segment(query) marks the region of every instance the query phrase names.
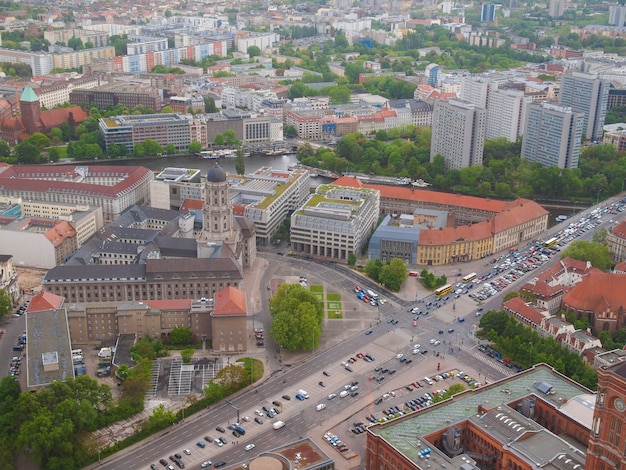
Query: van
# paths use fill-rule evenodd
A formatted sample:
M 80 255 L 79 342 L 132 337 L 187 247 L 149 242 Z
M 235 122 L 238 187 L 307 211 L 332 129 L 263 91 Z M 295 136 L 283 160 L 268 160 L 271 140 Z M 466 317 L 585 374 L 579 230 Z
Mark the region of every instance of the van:
M 70 352 L 72 352 L 72 356 L 83 356 L 83 354 L 82 349 L 74 349 Z
M 285 426 L 285 422 L 281 421 L 277 421 L 272 424 L 273 429 L 276 430 L 281 428 Z
M 308 391 L 307 393 L 306 391 L 301 389 L 297 392 L 306 399 L 310 398 L 309 397 Z
M 340 392 L 339 396 L 342 398 L 343 398 L 349 395 L 350 392 L 348 390 L 344 390 Z

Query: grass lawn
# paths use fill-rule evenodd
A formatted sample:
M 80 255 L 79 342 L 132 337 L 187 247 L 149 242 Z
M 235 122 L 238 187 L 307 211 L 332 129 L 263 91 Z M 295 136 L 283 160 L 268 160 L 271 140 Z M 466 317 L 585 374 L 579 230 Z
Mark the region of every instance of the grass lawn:
M 311 285 L 310 287 L 310 291 L 314 293 L 323 293 L 324 289 L 323 290 L 323 286 L 319 285 Z
M 334 311 L 330 310 L 328 312 L 328 318 L 331 319 L 343 319 L 341 310 Z
M 341 303 L 336 301 L 329 301 L 327 304 L 328 311 L 329 310 L 341 310 Z
M 327 293 L 327 300 L 332 301 L 340 301 L 341 299 L 341 295 L 336 293 Z

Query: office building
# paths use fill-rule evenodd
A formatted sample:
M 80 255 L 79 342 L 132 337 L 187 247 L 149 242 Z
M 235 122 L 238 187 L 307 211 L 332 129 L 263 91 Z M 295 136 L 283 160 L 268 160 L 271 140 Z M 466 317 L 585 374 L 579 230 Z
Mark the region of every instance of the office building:
M 523 91 L 508 89 L 490 91 L 489 98 L 489 105 L 487 111 L 487 123 L 485 135 L 485 139 L 491 139 L 503 137 L 514 143 L 522 134 L 522 130 L 527 106 L 532 102 L 532 98 L 525 96 Z
M 106 146 L 107 154 L 112 144 L 124 146 L 129 154 L 133 153 L 135 145 L 149 139 L 157 141 L 163 147 L 171 144 L 178 150 L 187 150 L 191 142 L 190 137 L 190 123 L 187 116 L 171 113 L 153 114 L 116 116 L 99 119 L 99 127 Z
M 114 82 L 87 89 L 76 89 L 71 91 L 69 95 L 69 103 L 88 108 L 95 106 L 101 109 L 113 108 L 119 104 L 127 108 L 131 109 L 137 106 L 142 106 L 158 113 L 162 107 L 162 98 L 161 91 L 151 86 L 142 86 L 135 83 L 131 85 L 123 82 Z
M 543 103 L 541 104 L 530 104 L 527 108 L 523 137 L 521 156 L 527 160 L 540 163 L 545 166 L 557 166 L 561 168 L 577 168 L 584 123 L 584 114 L 575 112 L 570 108 Z
M 407 470 L 450 469 L 465 470 L 482 469 L 505 470 L 528 470 L 539 469 L 582 470 L 589 455 L 585 452 L 592 423 L 595 397 L 591 391 L 545 364 L 539 364 L 527 370 L 475 389 L 465 391 L 441 402 L 430 405 L 387 422 L 371 425 L 367 430 L 365 466 L 370 469 L 390 468 Z M 415 391 L 407 396 L 413 398 L 424 393 Z M 619 468 L 613 465 L 604 470 Z
M 39 77 L 47 75 L 55 68 L 54 63 L 53 54 L 41 52 L 29 52 L 0 48 L 0 62 L 13 63 L 23 63 L 29 65 L 31 68 L 33 77 Z
M 558 18 L 562 16 L 564 12 L 565 4 L 565 0 L 550 0 L 548 13 L 550 17 L 554 18 Z
M 436 155 L 442 155 L 446 162 L 447 169 L 460 169 L 470 166 L 482 164 L 483 150 L 486 127 L 486 109 L 478 107 L 471 103 L 459 100 L 452 100 L 448 101 L 436 101 L 434 105 L 430 158 L 431 163 Z
M 497 83 L 483 77 L 465 77 L 462 81 L 462 85 L 460 99 L 481 108 L 488 108 L 491 93 L 499 88 L 498 87 Z
M 21 198 L 32 202 L 39 201 L 46 203 L 91 206 L 101 207 L 105 224 L 115 219 L 126 209 L 135 204 L 146 204 L 149 200 L 149 186 L 154 174 L 149 169 L 137 166 L 90 166 L 86 165 L 70 166 L 53 166 L 21 165 L 13 166 L 0 162 L 0 197 Z
M 440 78 L 441 69 L 439 65 L 434 63 L 430 63 L 432 64 L 427 65 L 425 69 L 425 73 L 427 80 L 427 85 L 434 87 L 438 87 Z
M 562 75 L 559 97 L 559 103 L 561 106 L 570 107 L 573 111 L 584 114 L 583 133 L 588 140 L 595 141 L 601 139 L 607 110 L 608 98 L 610 82 L 599 79 L 593 75 L 575 72 Z
M 593 422 L 588 444 L 587 455 L 585 470 L 595 470 L 624 469 L 626 453 L 626 364 L 623 357 L 615 364 L 598 369 L 598 390 L 593 417 Z
M 495 19 L 495 15 L 496 5 L 492 3 L 484 3 L 482 4 L 481 13 L 481 21 L 483 22 L 487 22 L 494 21 Z
M 346 263 L 351 253 L 358 255 L 362 253 L 376 225 L 379 214 L 379 191 L 363 188 L 342 187 L 333 185 L 322 185 L 317 188 L 316 193 L 309 198 L 306 203 L 293 213 L 291 217 L 291 248 L 294 254 L 312 257 L 316 259 Z

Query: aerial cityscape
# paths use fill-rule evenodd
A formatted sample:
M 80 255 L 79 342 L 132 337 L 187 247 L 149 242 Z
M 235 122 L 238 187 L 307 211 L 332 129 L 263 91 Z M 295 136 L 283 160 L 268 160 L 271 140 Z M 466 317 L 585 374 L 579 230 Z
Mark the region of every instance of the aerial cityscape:
M 626 470 L 626 218 L 626 6 L 621 2 L 518 1 L 470 2 L 399 0 L 226 1 L 0 0 L 0 362 L 0 468 L 10 470 L 134 469 L 319 470 Z

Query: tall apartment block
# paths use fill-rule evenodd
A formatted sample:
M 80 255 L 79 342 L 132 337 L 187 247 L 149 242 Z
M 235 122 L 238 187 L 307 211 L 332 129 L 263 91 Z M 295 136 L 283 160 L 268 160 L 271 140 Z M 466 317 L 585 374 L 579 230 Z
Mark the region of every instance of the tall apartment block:
M 461 94 L 461 98 L 479 107 L 487 109 L 487 121 L 485 135 L 485 139 L 491 139 L 499 137 L 503 137 L 510 141 L 515 141 L 520 136 L 524 120 L 525 108 L 533 99 L 526 97 L 522 91 L 505 89 L 499 90 L 497 83 L 484 78 L 469 77 L 464 79 Z
M 575 72 L 570 74 L 564 74 L 561 82 L 559 98 L 559 105 L 567 107 L 571 107 L 573 111 L 583 113 L 584 115 L 584 121 L 583 132 L 588 140 L 600 140 L 602 136 L 604 123 L 607 111 L 608 97 L 610 85 L 609 81 L 599 79 L 594 75 Z
M 482 4 L 481 13 L 481 21 L 486 22 L 495 20 L 495 9 L 496 5 L 493 3 L 484 3 Z
M 445 157 L 447 169 L 461 169 L 468 166 L 482 164 L 483 150 L 486 126 L 487 111 L 468 102 L 460 100 L 451 100 L 447 101 L 436 101 L 434 105 L 431 146 L 431 162 L 438 153 Z
M 544 103 L 528 105 L 523 134 L 521 156 L 529 161 L 538 162 L 545 166 L 557 166 L 561 168 L 577 168 L 584 121 L 584 114 L 573 111 L 571 108 Z

